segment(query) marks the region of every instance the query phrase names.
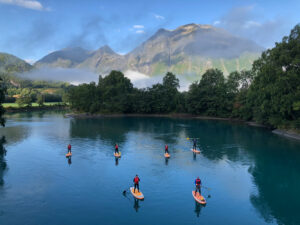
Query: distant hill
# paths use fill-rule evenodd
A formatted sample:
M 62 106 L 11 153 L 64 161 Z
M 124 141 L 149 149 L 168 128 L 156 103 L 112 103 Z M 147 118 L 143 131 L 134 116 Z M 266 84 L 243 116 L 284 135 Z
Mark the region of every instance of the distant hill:
M 143 43 L 132 51 L 125 55 L 120 55 L 116 53 L 107 45 L 102 47 L 95 51 L 89 51 L 78 47 L 74 48 L 68 48 L 53 52 L 47 55 L 35 63 L 35 67 L 51 67 L 78 68 L 87 69 L 99 74 L 107 74 L 112 70 L 119 70 L 124 72 L 128 70 L 140 72 L 151 76 L 156 75 L 161 75 L 169 71 L 173 72 L 178 75 L 192 75 L 192 77 L 197 77 L 205 72 L 208 68 L 218 68 L 226 75 L 233 71 L 238 71 L 251 68 L 252 63 L 261 53 L 264 49 L 252 41 L 238 37 L 222 29 L 208 25 L 188 24 L 181 26 L 174 30 L 159 29 L 156 33 Z
M 23 60 L 13 55 L 5 53 L 1 53 L 0 51 L 0 74 L 2 73 L 6 73 L 25 72 L 30 70 L 34 67 Z

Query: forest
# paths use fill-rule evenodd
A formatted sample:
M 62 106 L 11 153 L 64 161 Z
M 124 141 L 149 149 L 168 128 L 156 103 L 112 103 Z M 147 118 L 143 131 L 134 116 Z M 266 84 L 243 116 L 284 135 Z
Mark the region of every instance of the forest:
M 264 51 L 259 59 L 254 62 L 251 71 L 232 72 L 226 79 L 220 70 L 216 69 L 209 69 L 202 75 L 201 80 L 191 84 L 188 91 L 184 92 L 179 92 L 179 79 L 173 74 L 169 72 L 164 76 L 162 83 L 158 83 L 149 88 L 141 89 L 135 88 L 129 79 L 125 77 L 123 73 L 118 71 L 113 71 L 107 76 L 103 77 L 99 76 L 99 80 L 97 84 L 93 82 L 70 88 L 68 95 L 68 100 L 72 109 L 80 112 L 99 113 L 130 113 L 153 114 L 188 113 L 190 114 L 217 117 L 243 119 L 241 120 L 254 121 L 275 128 L 300 129 L 300 25 L 296 25 L 292 30 L 289 36 L 284 37 L 280 43 L 276 43 L 274 48 Z

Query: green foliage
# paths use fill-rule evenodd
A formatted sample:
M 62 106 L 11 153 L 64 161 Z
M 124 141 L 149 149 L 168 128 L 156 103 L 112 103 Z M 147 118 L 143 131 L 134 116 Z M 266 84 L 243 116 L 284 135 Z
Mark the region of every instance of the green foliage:
M 168 72 L 163 79 L 163 83 L 156 84 L 149 88 L 143 89 L 134 88 L 130 81 L 121 72 L 113 71 L 107 76 L 103 78 L 99 76 L 99 82 L 97 86 L 95 83 L 84 84 L 71 88 L 68 93 L 68 98 L 72 108 L 81 111 L 94 113 L 98 112 L 113 113 L 161 113 L 184 112 L 195 114 L 220 117 L 229 117 L 238 118 L 246 120 L 254 120 L 273 127 L 300 128 L 300 25 L 297 25 L 288 37 L 284 37 L 281 43 L 276 43 L 275 47 L 262 53 L 261 57 L 254 62 L 252 70 L 248 71 L 231 72 L 226 80 L 222 71 L 218 69 L 211 69 L 206 71 L 203 75 L 200 81 L 193 82 L 190 86 L 188 92 L 181 93 L 178 91 L 179 85 L 179 81 L 174 74 Z M 234 64 L 234 60 L 223 63 L 228 67 Z M 238 61 L 239 67 L 243 68 L 242 61 Z M 182 65 L 181 69 L 187 65 Z M 158 66 L 157 70 L 162 70 Z
M 293 127 L 294 121 L 300 120 L 300 112 L 298 106 L 300 99 L 300 25 L 296 25 L 288 37 L 284 37 L 281 43 L 276 43 L 275 47 L 264 52 L 258 60 L 254 62 L 253 70 L 255 77 L 247 95 L 247 103 L 252 110 L 253 118 L 258 121 L 265 124 L 276 127 Z
M 5 126 L 5 119 L 3 117 L 4 112 L 5 114 L 5 110 L 3 106 L 2 105 L 3 101 L 4 103 L 5 98 L 6 88 L 3 82 L 1 76 L 0 79 L 0 124 L 1 126 Z
M 19 106 L 20 107 L 27 106 L 31 106 L 32 104 L 32 99 L 30 95 L 25 95 L 27 96 L 22 96 L 16 100 L 16 102 Z
M 37 96 L 37 102 L 40 107 L 44 105 L 44 96 L 40 94 Z

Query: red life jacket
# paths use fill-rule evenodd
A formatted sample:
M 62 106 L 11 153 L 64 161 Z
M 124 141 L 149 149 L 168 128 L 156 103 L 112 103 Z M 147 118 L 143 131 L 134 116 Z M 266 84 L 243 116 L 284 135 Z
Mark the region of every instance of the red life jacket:
M 115 145 L 115 149 L 118 149 L 118 145 Z
M 200 179 L 196 179 L 196 185 L 200 185 L 201 184 L 201 180 Z
M 134 178 L 134 183 L 137 184 L 139 183 L 139 178 L 137 177 Z
M 68 148 L 68 150 L 71 150 L 71 145 L 69 143 Z
M 165 145 L 165 150 L 168 150 L 168 145 Z

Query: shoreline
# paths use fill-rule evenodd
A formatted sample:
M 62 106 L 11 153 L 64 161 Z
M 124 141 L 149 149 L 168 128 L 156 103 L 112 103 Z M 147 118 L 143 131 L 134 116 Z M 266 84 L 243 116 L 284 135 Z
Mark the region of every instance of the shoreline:
M 247 121 L 238 119 L 230 118 L 215 117 L 207 116 L 203 116 L 188 114 L 183 113 L 163 114 L 117 114 L 100 114 L 80 113 L 68 113 L 64 115 L 66 117 L 78 119 L 93 118 L 98 118 L 129 117 L 155 117 L 176 118 L 198 119 L 205 120 L 211 120 L 226 121 L 245 124 L 249 126 L 264 128 L 269 130 L 273 133 L 279 135 L 283 137 L 290 138 L 298 140 L 300 140 L 300 134 L 293 131 L 288 130 L 276 129 L 272 129 L 269 127 L 259 123 L 252 121 Z
M 65 110 L 67 106 L 63 105 L 50 105 L 52 106 L 47 106 L 37 107 L 39 106 L 31 107 L 19 107 L 21 108 L 9 107 L 5 108 L 5 113 L 12 113 L 29 112 L 41 111 L 54 110 Z

